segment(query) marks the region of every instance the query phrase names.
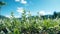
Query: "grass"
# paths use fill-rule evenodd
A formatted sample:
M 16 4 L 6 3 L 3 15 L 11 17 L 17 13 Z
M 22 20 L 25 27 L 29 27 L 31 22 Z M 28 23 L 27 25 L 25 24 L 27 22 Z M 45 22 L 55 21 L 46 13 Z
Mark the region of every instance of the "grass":
M 26 18 L 26 13 L 25 10 L 23 14 L 22 12 L 22 16 L 20 20 L 14 17 L 13 12 L 11 13 L 11 17 L 8 19 L 1 20 L 0 18 L 0 34 L 5 34 L 3 33 L 8 34 L 58 34 L 60 30 L 60 18 L 58 19 L 51 19 L 47 18 L 49 19 L 45 19 L 43 20 L 39 15 L 38 18 L 35 16 L 32 18 L 30 13 L 29 11 L 28 17 L 30 18 Z

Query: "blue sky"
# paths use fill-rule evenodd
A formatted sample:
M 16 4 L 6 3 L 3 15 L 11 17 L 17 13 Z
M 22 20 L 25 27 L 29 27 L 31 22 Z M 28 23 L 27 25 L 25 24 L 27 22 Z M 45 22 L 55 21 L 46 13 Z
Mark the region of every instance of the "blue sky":
M 1 15 L 8 16 L 10 16 L 10 14 L 13 10 L 15 16 L 19 16 L 17 17 L 21 16 L 21 13 L 18 11 L 21 10 L 21 12 L 23 8 L 27 11 L 31 11 L 32 16 L 33 15 L 37 15 L 37 11 L 38 12 L 46 14 L 53 14 L 54 10 L 55 11 L 59 12 L 60 10 L 60 0 L 0 0 L 1 1 L 7 2 L 6 3 L 6 5 L 4 6 L 2 6 L 1 11 Z

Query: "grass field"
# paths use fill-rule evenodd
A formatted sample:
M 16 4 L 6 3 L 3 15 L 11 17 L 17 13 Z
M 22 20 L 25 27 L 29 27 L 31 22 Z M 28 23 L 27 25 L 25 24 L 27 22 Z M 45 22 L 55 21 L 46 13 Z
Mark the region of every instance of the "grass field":
M 8 19 L 3 19 L 5 20 L 0 19 L 0 34 L 5 34 L 3 33 L 8 34 L 59 34 L 60 30 L 60 18 L 58 19 L 59 18 L 53 19 L 48 19 L 50 18 L 46 19 L 43 19 L 39 16 L 37 14 L 38 18 L 35 16 L 32 18 L 30 13 L 29 13 L 27 18 L 25 12 L 26 14 L 25 10 L 22 14 L 22 15 L 21 19 L 18 19 L 14 17 L 13 12 L 11 13 L 11 17 Z M 28 19 L 28 17 L 29 17 L 29 18 Z

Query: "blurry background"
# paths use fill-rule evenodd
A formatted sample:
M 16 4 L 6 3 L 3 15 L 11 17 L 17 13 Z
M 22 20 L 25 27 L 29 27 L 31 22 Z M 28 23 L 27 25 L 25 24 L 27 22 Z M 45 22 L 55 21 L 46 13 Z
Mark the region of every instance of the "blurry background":
M 0 14 L 4 16 L 9 17 L 11 12 L 13 11 L 16 18 L 17 17 L 21 17 L 21 13 L 24 8 L 27 12 L 30 11 L 32 15 L 37 15 L 37 11 L 38 12 L 41 14 L 46 15 L 50 14 L 48 15 L 53 15 L 53 13 L 54 11 L 59 12 L 60 12 L 60 1 L 59 3 L 60 0 L 0 0 L 1 1 L 6 3 L 7 4 L 1 7 Z

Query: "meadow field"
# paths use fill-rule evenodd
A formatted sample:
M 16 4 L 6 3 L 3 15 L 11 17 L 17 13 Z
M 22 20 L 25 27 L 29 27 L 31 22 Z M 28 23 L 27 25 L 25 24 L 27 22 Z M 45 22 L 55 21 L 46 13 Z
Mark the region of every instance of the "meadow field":
M 47 18 L 49 19 L 42 19 L 42 17 L 38 15 L 33 17 L 31 17 L 30 11 L 27 15 L 29 16 L 27 18 L 26 16 L 26 12 L 25 10 L 22 14 L 22 16 L 19 20 L 17 17 L 16 19 L 13 14 L 15 13 L 11 12 L 11 17 L 6 19 L 0 19 L 0 34 L 60 34 L 60 18 L 53 19 Z
M 60 34 L 60 0 L 0 0 L 0 34 Z

